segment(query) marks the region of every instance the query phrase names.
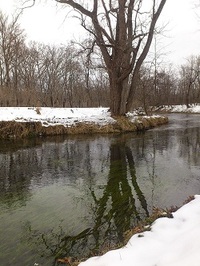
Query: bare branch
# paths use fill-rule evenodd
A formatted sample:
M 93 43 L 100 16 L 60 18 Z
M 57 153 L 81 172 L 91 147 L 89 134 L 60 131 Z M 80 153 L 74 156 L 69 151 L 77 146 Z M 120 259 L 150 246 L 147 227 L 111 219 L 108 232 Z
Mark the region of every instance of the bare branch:
M 103 8 L 104 6 L 105 14 L 106 18 L 108 27 L 110 32 L 111 39 L 114 40 L 113 30 L 112 27 L 110 18 L 109 13 L 109 12 L 106 7 L 105 2 L 104 0 L 100 0 L 102 1 Z
M 137 68 L 141 68 L 140 67 L 146 56 L 149 50 L 153 37 L 153 36 L 155 25 L 164 6 L 166 2 L 166 0 L 162 0 L 156 12 L 154 11 L 154 5 L 153 8 L 153 12 L 155 12 L 153 15 L 149 30 L 147 41 L 142 53 L 139 58 L 137 64 L 138 65 Z
M 35 0 L 32 0 L 32 4 L 29 5 L 22 8 L 23 9 L 30 8 L 34 6 L 35 4 Z M 27 5 L 25 4 L 30 2 L 30 0 L 27 0 L 23 3 L 23 5 Z
M 56 2 L 70 5 L 71 6 L 75 9 L 78 10 L 83 14 L 89 17 L 92 17 L 93 12 L 90 11 L 84 8 L 84 7 L 77 3 L 72 0 L 55 0 Z

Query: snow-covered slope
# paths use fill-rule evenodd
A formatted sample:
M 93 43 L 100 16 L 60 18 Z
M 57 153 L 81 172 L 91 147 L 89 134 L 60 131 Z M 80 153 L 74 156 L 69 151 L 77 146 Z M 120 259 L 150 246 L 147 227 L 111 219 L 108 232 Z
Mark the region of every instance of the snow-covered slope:
M 200 264 L 200 196 L 195 196 L 195 199 L 182 207 L 172 215 L 175 218 L 160 218 L 155 221 L 150 231 L 134 235 L 125 247 L 116 250 L 110 251 L 103 256 L 90 258 L 86 261 L 79 264 L 81 266 L 199 266 Z

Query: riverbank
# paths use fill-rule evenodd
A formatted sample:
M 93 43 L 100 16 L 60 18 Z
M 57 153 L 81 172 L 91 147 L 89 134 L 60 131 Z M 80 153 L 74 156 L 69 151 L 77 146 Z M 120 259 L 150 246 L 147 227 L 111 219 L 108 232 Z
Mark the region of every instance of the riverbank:
M 200 105 L 198 104 L 192 104 L 188 107 L 185 105 L 166 105 L 155 107 L 153 109 L 154 112 L 165 113 L 185 113 L 196 114 L 200 114 Z
M 135 113 L 130 113 L 125 117 L 111 117 L 108 108 L 46 108 L 24 107 L 0 107 L 0 139 L 23 138 L 39 136 L 47 136 L 69 134 L 82 134 L 105 133 L 112 133 L 133 132 L 146 130 L 157 126 L 165 124 L 168 122 L 168 117 L 156 115 L 152 116 L 142 116 Z
M 195 198 L 190 201 L 175 212 L 169 213 L 171 215 L 156 219 L 153 224 L 145 228 L 145 230 L 133 232 L 133 235 L 128 242 L 123 248 L 112 250 L 101 256 L 93 257 L 79 264 L 81 266 L 132 266 L 130 265 L 139 266 L 155 265 L 160 266 L 187 266 L 189 265 L 194 266 L 199 265 L 200 258 L 199 247 L 199 243 L 198 239 L 200 235 L 199 225 L 200 211 L 199 213 L 200 196 L 196 194 Z

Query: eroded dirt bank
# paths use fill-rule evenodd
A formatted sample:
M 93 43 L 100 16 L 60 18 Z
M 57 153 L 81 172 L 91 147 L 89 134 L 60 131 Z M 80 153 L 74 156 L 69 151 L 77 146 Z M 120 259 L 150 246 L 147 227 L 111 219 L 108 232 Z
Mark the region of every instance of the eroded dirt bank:
M 132 132 L 141 131 L 145 130 L 161 125 L 168 123 L 168 118 L 163 116 L 144 117 L 142 116 L 136 119 L 131 121 L 128 117 L 115 117 L 115 123 L 108 124 L 103 126 L 93 123 L 77 123 L 76 125 L 67 127 L 62 125 L 45 126 L 40 122 L 27 122 L 5 121 L 0 121 L 0 139 L 27 138 L 41 136 L 48 136 L 68 134 L 78 134 L 109 133 L 113 133 Z

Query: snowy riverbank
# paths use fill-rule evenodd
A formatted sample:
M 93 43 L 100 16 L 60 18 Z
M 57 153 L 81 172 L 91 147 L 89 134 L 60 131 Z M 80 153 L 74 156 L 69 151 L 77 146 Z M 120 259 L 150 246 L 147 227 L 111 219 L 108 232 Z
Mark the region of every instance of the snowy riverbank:
M 0 107 L 0 138 L 20 138 L 25 137 L 54 135 L 71 134 L 80 134 L 103 133 L 110 133 L 131 132 L 144 130 L 167 123 L 168 119 L 167 117 L 155 115 L 151 116 L 138 116 L 135 112 L 127 114 L 127 117 L 117 117 L 114 119 L 107 108 L 52 108 L 18 107 Z
M 98 107 L 100 108 L 62 108 L 40 107 L 0 107 L 0 121 L 5 121 L 28 122 L 41 122 L 45 126 L 58 125 L 71 126 L 75 125 L 79 123 L 94 123 L 100 125 L 105 125 L 115 123 L 115 119 L 112 118 L 108 108 Z M 168 105 L 155 108 L 155 111 L 167 112 L 190 113 L 200 113 L 200 105 L 193 105 L 189 108 L 186 107 L 186 105 Z M 132 121 L 136 121 L 140 117 L 136 111 L 128 114 L 127 117 Z M 153 117 L 159 117 L 154 115 L 152 116 L 142 116 L 145 118 Z
M 176 113 L 200 113 L 200 105 L 198 104 L 192 104 L 188 109 L 186 105 L 168 105 L 162 106 L 155 108 L 155 111 L 161 112 Z
M 108 109 L 109 108 L 98 107 L 100 108 L 65 108 L 35 107 L 0 107 L 0 121 L 5 121 L 28 122 L 41 122 L 43 126 L 63 125 L 68 127 L 73 126 L 79 123 L 92 123 L 103 126 L 117 122 L 112 118 Z M 186 105 L 171 105 L 167 106 L 161 106 L 156 108 L 155 111 L 165 112 L 180 113 L 200 113 L 200 105 L 193 105 L 189 108 L 186 107 Z M 129 119 L 134 122 L 141 118 L 141 116 L 138 116 L 138 113 L 134 111 L 134 112 L 128 114 Z M 152 115 L 154 116 L 142 116 L 145 118 L 154 118 L 159 116 Z
M 182 207 L 177 211 L 173 213 L 173 218 L 158 218 L 153 224 L 150 231 L 148 231 L 134 235 L 129 241 L 125 247 L 115 250 L 107 252 L 104 256 L 90 258 L 86 261 L 79 264 L 81 266 L 170 266 L 200 266 L 200 245 L 199 241 L 200 235 L 200 197 L 198 194 L 193 200 Z
M 93 123 L 102 126 L 114 123 L 117 121 L 113 118 L 112 118 L 108 108 L 98 107 L 100 108 L 56 108 L 44 107 L 40 108 L 36 107 L 0 107 L 0 121 L 5 121 L 28 122 L 41 122 L 43 126 L 63 125 L 68 127 L 73 126 L 79 123 Z M 127 113 L 127 116 L 131 121 L 136 122 L 142 116 L 138 116 L 137 112 Z M 143 116 L 143 118 L 155 118 L 160 116 L 154 115 L 152 116 Z
M 108 113 L 108 108 L 56 108 L 44 107 L 40 108 L 36 107 L 0 107 L 0 121 L 5 121 L 28 122 L 41 122 L 45 126 L 58 125 L 71 126 L 82 122 L 86 123 L 90 123 L 92 122 L 96 124 L 103 125 L 115 122 L 113 118 L 111 118 L 109 111 Z

